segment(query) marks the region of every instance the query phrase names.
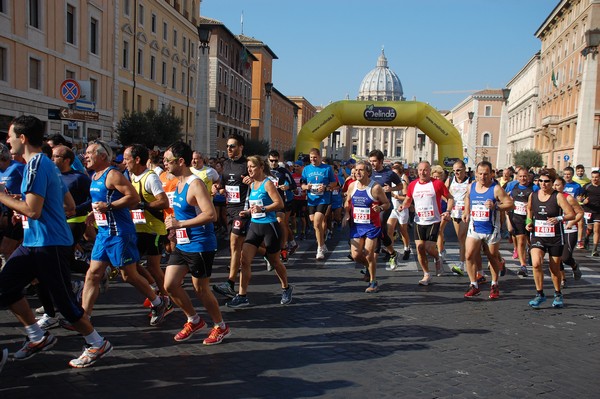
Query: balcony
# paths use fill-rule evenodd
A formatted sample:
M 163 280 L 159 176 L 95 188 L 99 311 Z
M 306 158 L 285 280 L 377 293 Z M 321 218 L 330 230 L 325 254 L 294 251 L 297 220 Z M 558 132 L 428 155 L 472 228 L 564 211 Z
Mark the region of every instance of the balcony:
M 559 120 L 559 116 L 557 115 L 549 115 L 545 117 L 543 117 L 541 122 L 542 126 L 546 126 L 558 124 Z

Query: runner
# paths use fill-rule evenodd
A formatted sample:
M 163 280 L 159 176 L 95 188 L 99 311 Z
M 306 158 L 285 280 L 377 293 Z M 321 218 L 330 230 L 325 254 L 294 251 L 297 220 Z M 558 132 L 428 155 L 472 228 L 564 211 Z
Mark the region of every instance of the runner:
M 471 181 L 466 173 L 466 165 L 461 159 L 453 164 L 453 176 L 445 182 L 450 193 L 454 199 L 454 205 L 451 211 L 451 217 L 453 222 L 453 226 L 458 239 L 459 251 L 459 262 L 451 267 L 452 272 L 463 277 L 465 269 L 465 245 L 468 228 L 468 224 L 462 221 L 462 217 L 465 207 L 465 197 Z
M 500 295 L 498 284 L 501 266 L 499 251 L 501 236 L 501 230 L 500 215 L 502 210 L 510 210 L 513 206 L 513 200 L 498 184 L 491 179 L 492 164 L 487 161 L 481 161 L 476 168 L 477 180 L 469 186 L 464 198 L 465 205 L 462 221 L 469 226 L 465 243 L 465 255 L 467 270 L 470 281 L 470 287 L 463 297 L 470 298 L 479 295 L 480 291 L 478 283 L 477 271 L 482 265 L 481 253 L 482 245 L 491 266 L 492 279 L 489 297 L 491 299 L 498 299 Z
M 23 244 L 16 249 L 0 273 L 0 306 L 9 308 L 26 329 L 27 337 L 21 349 L 14 353 L 13 358 L 17 360 L 25 360 L 40 352 L 50 350 L 57 342 L 56 337 L 44 330 L 37 324 L 28 302 L 22 293 L 25 286 L 35 279 L 43 283 L 51 293 L 60 312 L 84 338 L 86 343 L 82 354 L 69 362 L 70 367 L 81 368 L 90 366 L 112 350 L 112 345 L 95 330 L 71 291 L 70 276 L 68 265 L 72 252 L 73 237 L 66 222 L 66 214 L 70 216 L 74 214 L 75 202 L 60 178 L 60 173 L 50 159 L 41 153 L 44 131 L 44 125 L 40 120 L 32 116 L 20 116 L 12 121 L 9 127 L 7 142 L 11 145 L 11 153 L 22 155 L 27 162 L 21 187 L 22 199 L 17 199 L 0 190 L 0 203 L 20 214 L 24 229 Z M 2 350 L 2 364 L 6 353 Z
M 188 340 L 194 333 L 207 325 L 197 313 L 188 295 L 180 283 L 188 272 L 192 275 L 192 280 L 194 291 L 215 324 L 208 337 L 202 342 L 206 345 L 218 344 L 231 333 L 229 328 L 224 322 L 216 299 L 210 288 L 209 284 L 217 243 L 213 224 L 218 218 L 208 190 L 199 177 L 191 172 L 192 149 L 184 142 L 177 142 L 167 149 L 164 156 L 164 164 L 168 171 L 180 179 L 173 198 L 174 216 L 170 216 L 165 220 L 167 228 L 176 231 L 177 244 L 170 257 L 165 276 L 165 286 L 170 296 L 177 306 L 181 308 L 188 319 L 182 330 L 174 336 L 174 340 L 179 342 Z
M 378 293 L 379 287 L 376 277 L 376 255 L 377 242 L 382 232 L 381 213 L 391 206 L 380 184 L 370 179 L 372 172 L 372 167 L 369 162 L 361 160 L 357 162 L 354 171 L 356 179 L 348 188 L 345 210 L 344 224 L 350 223 L 351 253 L 354 260 L 368 269 L 369 285 L 366 289 L 366 293 Z
M 450 217 L 449 212 L 441 213 L 441 201 L 442 197 L 446 197 L 449 210 L 454 206 L 454 200 L 452 196 L 445 185 L 439 180 L 431 178 L 431 165 L 425 160 L 417 165 L 418 179 L 411 182 L 409 185 L 405 200 L 398 210 L 400 211 L 409 207 L 414 201 L 415 213 L 415 243 L 417 250 L 419 263 L 425 276 L 419 281 L 419 285 L 428 286 L 432 278 L 429 269 L 429 264 L 428 255 L 432 256 L 435 260 L 436 274 L 441 274 L 442 270 L 442 260 L 439 255 L 436 245 L 440 224 L 442 218 L 448 219 Z
M 591 182 L 585 186 L 584 190 L 585 192 L 585 198 L 583 201 L 583 207 L 587 215 L 586 219 L 588 225 L 587 229 L 592 231 L 593 235 L 593 246 L 591 252 L 591 256 L 596 257 L 600 256 L 598 249 L 598 245 L 600 237 L 600 170 L 595 170 L 591 172 Z
M 248 196 L 249 208 L 240 212 L 240 216 L 245 217 L 251 216 L 251 221 L 245 241 L 243 245 L 239 292 L 226 306 L 232 308 L 241 308 L 251 305 L 246 295 L 251 276 L 251 263 L 263 241 L 266 248 L 266 256 L 269 263 L 273 266 L 281 284 L 282 291 L 280 303 L 286 305 L 292 302 L 293 286 L 288 284 L 287 271 L 280 258 L 280 242 L 281 230 L 276 217 L 276 211 L 283 208 L 283 201 L 271 180 L 267 178 L 265 171 L 265 163 L 260 157 L 250 156 L 247 160 L 248 176 L 253 180 L 250 186 L 250 192 Z
M 540 190 L 530 196 L 527 211 L 527 230 L 531 232 L 531 255 L 534 278 L 537 293 L 535 298 L 529 302 L 529 306 L 535 309 L 539 309 L 541 304 L 547 300 L 543 290 L 544 274 L 542 269 L 545 253 L 549 254 L 549 266 L 555 291 L 552 307 L 560 308 L 564 306 L 561 288 L 561 280 L 560 265 L 564 242 L 563 221 L 575 220 L 575 213 L 572 207 L 565 198 L 552 188 L 553 180 L 548 171 L 544 170 L 540 172 L 539 182 L 541 186 Z
M 392 240 L 392 244 L 393 246 L 394 236 L 396 230 L 396 226 L 399 226 L 400 236 L 403 242 L 404 247 L 402 260 L 405 261 L 409 259 L 411 253 L 410 244 L 410 239 L 408 231 L 409 209 L 398 210 L 405 198 L 408 188 L 409 183 L 403 171 L 403 167 L 399 164 L 395 164 L 392 169 L 400 178 L 402 182 L 402 191 L 391 191 L 391 197 L 392 210 L 388 219 L 387 224 L 388 237 Z M 397 270 L 397 262 L 388 262 L 388 266 L 385 267 L 387 271 Z

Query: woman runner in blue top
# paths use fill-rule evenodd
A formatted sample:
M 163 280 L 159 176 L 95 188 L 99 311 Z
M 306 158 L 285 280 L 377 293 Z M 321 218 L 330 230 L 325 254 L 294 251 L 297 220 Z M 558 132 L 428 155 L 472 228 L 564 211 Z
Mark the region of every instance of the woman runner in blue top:
M 240 216 L 244 217 L 251 216 L 251 222 L 243 245 L 239 292 L 230 302 L 226 303 L 227 307 L 236 308 L 246 307 L 250 304 L 246 295 L 251 275 L 251 263 L 263 241 L 266 247 L 266 256 L 269 262 L 274 267 L 281 284 L 282 290 L 281 305 L 291 304 L 293 287 L 289 285 L 287 279 L 287 272 L 280 258 L 280 244 L 281 230 L 276 218 L 276 211 L 283 208 L 283 201 L 272 181 L 267 178 L 264 161 L 260 157 L 252 156 L 247 159 L 248 174 L 253 180 L 249 187 L 248 203 L 246 209 L 240 212 Z

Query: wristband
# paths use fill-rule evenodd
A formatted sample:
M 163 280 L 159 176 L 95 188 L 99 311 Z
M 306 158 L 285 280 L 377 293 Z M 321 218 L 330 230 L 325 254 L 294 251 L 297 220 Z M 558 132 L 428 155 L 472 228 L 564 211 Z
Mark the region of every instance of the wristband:
M 526 225 L 534 223 L 532 222 L 534 221 L 530 218 L 526 218 L 525 223 L 526 221 Z
M 564 220 L 564 216 L 563 215 L 559 215 L 561 216 L 557 216 L 555 219 L 559 222 L 562 222 Z

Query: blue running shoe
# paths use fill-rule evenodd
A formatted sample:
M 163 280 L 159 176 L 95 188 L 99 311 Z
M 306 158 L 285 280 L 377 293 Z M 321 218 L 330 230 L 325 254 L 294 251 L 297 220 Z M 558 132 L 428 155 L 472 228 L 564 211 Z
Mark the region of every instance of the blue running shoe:
M 541 304 L 546 301 L 546 297 L 539 294 L 537 294 L 535 298 L 533 300 L 529 301 L 529 306 L 535 309 L 539 309 Z
M 553 308 L 563 308 L 564 306 L 563 299 L 563 295 L 561 294 L 556 294 L 555 293 L 554 298 L 552 305 Z

